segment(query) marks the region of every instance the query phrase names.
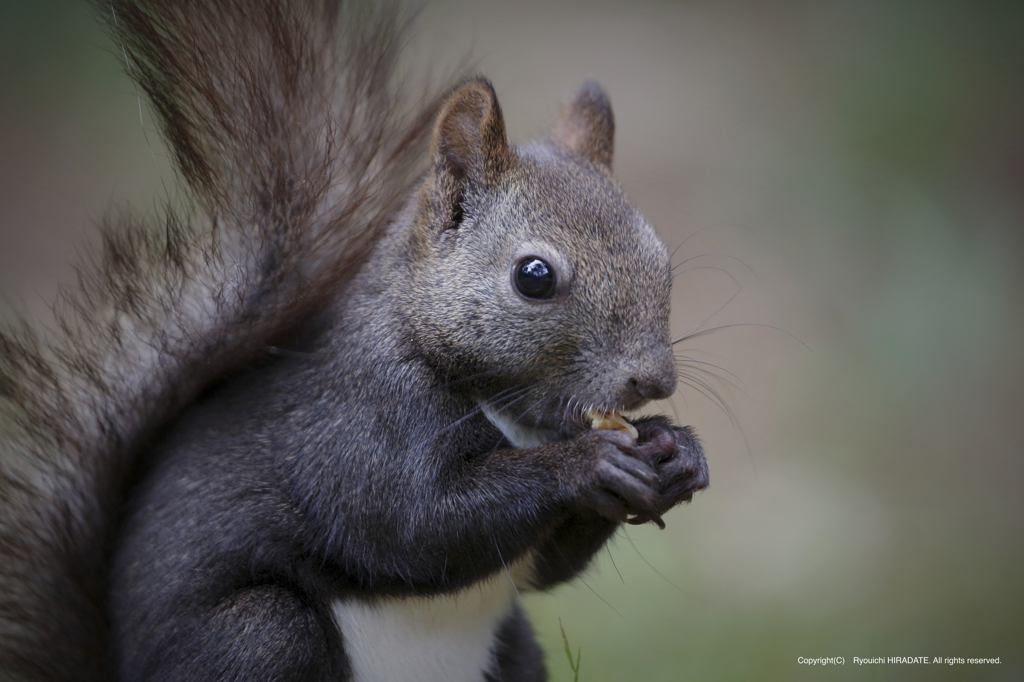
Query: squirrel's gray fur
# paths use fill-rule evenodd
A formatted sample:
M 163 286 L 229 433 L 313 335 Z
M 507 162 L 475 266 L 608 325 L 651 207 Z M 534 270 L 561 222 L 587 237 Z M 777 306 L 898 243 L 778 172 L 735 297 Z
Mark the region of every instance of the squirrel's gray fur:
M 640 440 L 587 428 L 584 411 L 633 409 L 674 391 L 676 378 L 668 331 L 669 263 L 665 248 L 610 175 L 614 121 L 605 92 L 589 82 L 566 104 L 549 139 L 521 147 L 508 145 L 500 109 L 489 82 L 471 79 L 411 113 L 392 80 L 403 15 L 390 3 L 344 5 L 334 0 L 121 0 L 97 3 L 157 113 L 190 202 L 157 225 L 124 215 L 106 225 L 102 255 L 58 308 L 58 333 L 44 337 L 23 326 L 0 333 L 0 547 L 0 674 L 16 680 L 173 679 L 370 679 L 339 619 L 349 604 L 376 606 L 462 594 L 514 565 L 525 565 L 521 587 L 544 588 L 575 576 L 621 521 L 648 522 L 708 484 L 703 452 L 690 430 L 656 417 L 636 421 Z M 474 679 L 544 679 L 542 659 L 514 600 L 495 625 Z M 516 292 L 515 267 L 526 256 L 544 259 L 556 272 L 553 294 L 536 301 Z M 429 140 L 430 168 L 414 186 L 412 174 Z

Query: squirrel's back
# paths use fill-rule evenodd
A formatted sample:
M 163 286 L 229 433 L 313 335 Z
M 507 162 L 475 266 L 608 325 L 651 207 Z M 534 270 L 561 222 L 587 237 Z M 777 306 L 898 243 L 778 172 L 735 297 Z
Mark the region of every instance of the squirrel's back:
M 402 34 L 402 15 L 392 3 L 341 3 L 337 0 L 314 0 L 280 3 L 273 0 L 105 0 L 95 5 L 127 57 L 129 73 L 149 95 L 182 181 L 183 207 L 168 208 L 159 222 L 123 215 L 105 221 L 101 258 L 83 271 L 80 287 L 59 300 L 57 334 L 41 336 L 22 324 L 0 330 L 0 546 L 0 673 L 7 679 L 83 680 L 103 678 L 108 634 L 105 610 L 105 565 L 121 498 L 136 465 L 136 456 L 157 430 L 220 376 L 242 365 L 318 311 L 347 282 L 402 197 L 427 140 L 434 104 L 421 102 L 411 117 L 391 78 Z

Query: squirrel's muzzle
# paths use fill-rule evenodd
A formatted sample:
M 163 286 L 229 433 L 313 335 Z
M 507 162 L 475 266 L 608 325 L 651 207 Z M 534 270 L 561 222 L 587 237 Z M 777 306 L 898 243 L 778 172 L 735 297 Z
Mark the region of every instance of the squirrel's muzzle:
M 675 391 L 677 384 L 674 356 L 669 346 L 667 349 L 651 349 L 639 356 L 622 361 L 616 369 L 612 384 L 613 395 L 611 403 L 623 405 L 623 409 L 635 409 L 650 401 L 669 398 Z
M 660 372 L 656 374 L 636 376 L 630 377 L 628 381 L 629 388 L 645 400 L 655 400 L 668 398 L 676 391 L 677 379 L 674 370 Z

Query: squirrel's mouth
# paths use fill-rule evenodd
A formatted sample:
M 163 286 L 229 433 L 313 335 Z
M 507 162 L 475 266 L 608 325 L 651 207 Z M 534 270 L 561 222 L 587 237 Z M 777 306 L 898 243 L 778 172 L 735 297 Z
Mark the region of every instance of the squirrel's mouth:
M 638 436 L 635 428 L 622 414 L 624 407 L 608 407 L 581 403 L 575 399 L 561 400 L 555 408 L 539 409 L 535 414 L 519 413 L 500 409 L 486 402 L 479 403 L 481 410 L 490 422 L 499 429 L 515 447 L 535 447 L 548 442 L 572 438 L 594 429 L 623 431 L 635 440 Z
M 636 440 L 638 436 L 636 429 L 623 412 L 635 410 L 637 406 L 624 406 L 620 405 L 608 406 L 590 404 L 582 405 L 571 399 L 562 411 L 561 425 L 558 430 L 563 437 L 573 437 L 591 430 L 614 430 L 626 433 Z
M 636 429 L 632 424 L 622 417 L 621 412 L 617 411 L 606 412 L 593 409 L 589 409 L 584 414 L 585 418 L 589 421 L 592 429 L 601 430 L 612 430 L 627 433 L 635 442 L 638 437 L 638 433 Z

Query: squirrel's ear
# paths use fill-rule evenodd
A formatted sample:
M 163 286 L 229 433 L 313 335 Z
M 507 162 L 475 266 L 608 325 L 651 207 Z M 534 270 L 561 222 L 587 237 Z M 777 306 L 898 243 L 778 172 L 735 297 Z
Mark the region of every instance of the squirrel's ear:
M 595 80 L 586 80 L 568 103 L 561 106 L 558 120 L 551 134 L 551 138 L 553 142 L 610 169 L 612 164 L 614 136 L 614 117 L 609 98 L 601 86 Z
M 466 181 L 487 186 L 496 184 L 500 176 L 512 166 L 514 157 L 507 140 L 503 118 L 496 96 L 490 83 L 482 79 L 466 83 L 455 90 L 444 102 L 435 122 L 431 147 L 431 154 L 437 175 L 446 176 L 460 185 Z

